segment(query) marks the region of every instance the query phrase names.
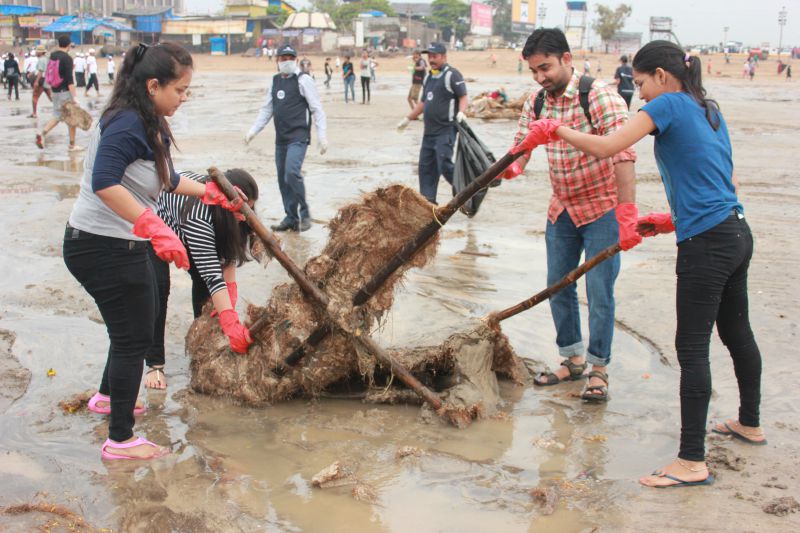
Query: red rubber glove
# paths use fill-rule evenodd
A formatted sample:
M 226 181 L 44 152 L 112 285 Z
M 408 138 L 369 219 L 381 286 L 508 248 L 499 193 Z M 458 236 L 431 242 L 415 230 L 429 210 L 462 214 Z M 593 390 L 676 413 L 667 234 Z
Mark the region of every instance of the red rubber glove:
M 232 308 L 235 310 L 238 297 L 238 289 L 237 284 L 234 280 L 234 282 L 226 282 L 227 291 L 228 293 Z M 215 308 L 210 314 L 211 317 L 217 317 L 218 313 Z
M 529 132 L 523 140 L 511 150 L 512 155 L 522 150 L 532 150 L 537 146 L 549 143 L 560 139 L 555 133 L 556 129 L 561 126 L 561 122 L 554 119 L 541 119 L 529 123 Z
M 237 214 L 246 200 L 247 200 L 247 196 L 237 187 L 233 187 L 239 195 L 239 198 L 231 202 L 220 189 L 217 184 L 212 181 L 208 181 L 205 185 L 205 193 L 201 199 L 202 202 L 207 205 L 218 205 L 227 210 Z
M 636 231 L 638 215 L 638 209 L 635 203 L 621 203 L 616 206 L 615 213 L 619 228 L 619 243 L 622 250 L 626 251 L 631 249 L 637 245 L 642 241 L 642 236 Z
M 670 213 L 651 213 L 639 218 L 637 224 L 637 230 L 639 234 L 648 237 L 654 236 L 658 234 L 675 232 L 675 230 Z
M 232 351 L 239 353 L 246 353 L 248 348 L 253 341 L 250 335 L 249 330 L 240 323 L 238 315 L 234 309 L 226 309 L 219 314 L 218 320 L 223 331 L 228 338 Z
M 518 176 L 524 171 L 517 161 L 515 161 L 507 167 L 505 171 L 501 174 L 501 178 L 506 179 L 512 179 Z
M 177 267 L 185 270 L 189 269 L 190 265 L 186 249 L 183 244 L 174 232 L 156 215 L 148 208 L 135 221 L 133 227 L 133 234 L 142 238 L 149 239 L 157 256 L 164 261 L 174 263 Z

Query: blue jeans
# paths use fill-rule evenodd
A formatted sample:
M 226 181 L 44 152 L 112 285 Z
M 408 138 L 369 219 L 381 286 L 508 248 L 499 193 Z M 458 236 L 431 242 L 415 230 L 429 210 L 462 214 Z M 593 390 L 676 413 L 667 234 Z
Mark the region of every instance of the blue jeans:
M 452 158 L 457 129 L 451 128 L 448 132 L 432 135 L 424 135 L 422 142 L 419 156 L 418 169 L 420 193 L 435 205 L 440 175 L 444 177 L 452 185 L 454 168 Z
M 555 223 L 547 222 L 545 236 L 547 255 L 547 284 L 552 285 L 578 266 L 583 250 L 587 259 L 619 241 L 618 226 L 613 209 L 593 222 L 577 228 L 566 210 L 562 212 Z M 586 274 L 586 285 L 589 313 L 589 345 L 586 354 L 587 362 L 593 365 L 604 366 L 611 361 L 611 346 L 613 337 L 615 304 L 613 288 L 620 269 L 620 256 L 616 255 L 601 263 Z M 561 357 L 581 356 L 584 352 L 576 285 L 572 284 L 551 297 L 549 302 L 557 334 L 556 340 Z
M 351 94 L 351 98 L 355 103 L 355 93 L 354 91 L 355 75 L 344 78 L 344 88 L 345 98 L 346 104 L 348 101 L 348 88 Z
M 301 141 L 287 144 L 276 144 L 275 160 L 277 169 L 278 183 L 284 207 L 285 216 L 283 221 L 292 226 L 297 226 L 300 220 L 309 219 L 310 215 L 306 199 L 304 182 L 301 171 L 309 141 Z

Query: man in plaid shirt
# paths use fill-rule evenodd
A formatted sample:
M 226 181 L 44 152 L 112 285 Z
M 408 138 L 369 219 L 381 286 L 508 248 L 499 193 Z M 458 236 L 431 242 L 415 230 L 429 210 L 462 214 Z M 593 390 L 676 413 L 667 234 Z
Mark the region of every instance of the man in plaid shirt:
M 619 240 L 618 219 L 625 216 L 618 204 L 629 204 L 634 201 L 634 171 L 635 153 L 631 148 L 606 159 L 598 159 L 582 153 L 560 140 L 546 145 L 552 191 L 545 235 L 547 255 L 548 285 L 554 283 L 578 266 L 582 251 L 588 259 Z M 584 378 L 588 362 L 593 367 L 582 399 L 598 403 L 608 399 L 608 377 L 606 367 L 610 361 L 614 322 L 614 284 L 620 268 L 620 259 L 618 254 L 597 266 L 586 275 L 590 336 L 587 350 L 582 339 L 576 285 L 571 285 L 549 299 L 557 334 L 556 340 L 563 362 L 557 371 L 536 376 L 535 384 L 545 386 Z M 556 119 L 569 128 L 599 135 L 607 135 L 622 126 L 628 119 L 627 105 L 615 91 L 595 81 L 588 94 L 590 122 L 580 102 L 579 86 L 581 77 L 574 69 L 569 46 L 563 33 L 557 29 L 536 29 L 528 39 L 522 53 L 535 79 L 546 93 L 539 118 Z M 534 107 L 537 94 L 533 93 L 523 108 L 515 143 L 520 142 L 536 119 Z M 530 156 L 529 152 L 509 167 L 503 177 L 510 178 L 520 174 Z

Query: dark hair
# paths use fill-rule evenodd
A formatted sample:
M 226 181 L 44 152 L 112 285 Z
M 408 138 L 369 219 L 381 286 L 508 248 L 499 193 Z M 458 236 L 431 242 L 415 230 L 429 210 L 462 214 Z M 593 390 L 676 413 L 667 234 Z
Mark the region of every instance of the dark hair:
M 71 38 L 67 35 L 62 35 L 58 37 L 58 45 L 60 48 L 64 48 L 68 47 L 71 43 Z
M 231 265 L 240 266 L 250 259 L 249 251 L 252 237 L 252 232 L 246 222 L 241 222 L 230 212 L 219 206 L 207 206 L 211 213 L 215 236 L 215 247 L 223 267 Z M 247 171 L 240 169 L 228 169 L 224 174 L 231 184 L 239 188 L 247 196 L 248 200 L 257 201 L 259 194 L 259 188 L 254 178 Z M 185 222 L 188 215 L 201 200 L 197 197 L 189 197 L 185 202 L 181 212 L 181 223 Z M 207 176 L 200 181 L 204 183 L 211 179 Z
M 565 35 L 560 29 L 554 28 L 538 28 L 528 38 L 524 46 L 522 53 L 522 58 L 527 59 L 534 54 L 555 55 L 561 56 L 564 53 L 571 51 Z
M 163 86 L 178 78 L 184 68 L 190 68 L 194 65 L 190 53 L 178 43 L 164 42 L 151 46 L 142 44 L 128 48 L 118 75 L 108 104 L 102 115 L 101 120 L 112 116 L 123 109 L 130 109 L 136 112 L 143 121 L 149 145 L 153 152 L 158 177 L 166 189 L 171 188 L 170 179 L 171 158 L 166 140 L 174 144 L 174 138 L 167 122 L 162 116 L 158 116 L 148 94 L 147 81 L 154 78 Z
M 7 59 L 12 60 L 16 59 L 15 58 L 14 54 L 11 52 L 9 52 L 7 56 Z
M 621 56 L 620 60 L 623 64 L 627 64 L 628 62 L 628 56 L 626 55 L 622 55 L 624 56 Z
M 690 95 L 699 105 L 705 109 L 706 118 L 713 129 L 717 130 L 720 126 L 719 113 L 719 107 L 716 101 L 706 98 L 706 91 L 702 85 L 702 67 L 700 57 L 687 55 L 679 46 L 671 42 L 662 40 L 656 40 L 648 43 L 638 51 L 634 57 L 632 65 L 633 69 L 641 73 L 653 74 L 658 67 L 671 74 L 681 82 L 683 91 Z

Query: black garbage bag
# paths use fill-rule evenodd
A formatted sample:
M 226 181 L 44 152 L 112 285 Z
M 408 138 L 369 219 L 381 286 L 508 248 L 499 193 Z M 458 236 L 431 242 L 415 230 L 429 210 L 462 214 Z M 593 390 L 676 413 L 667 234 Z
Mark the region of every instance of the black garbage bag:
M 469 185 L 497 160 L 487 147 L 480 140 L 466 122 L 456 122 L 458 133 L 457 137 L 452 188 L 454 196 Z M 485 187 L 472 196 L 460 209 L 468 217 L 474 217 L 488 191 Z M 500 184 L 500 180 L 494 180 L 491 185 L 495 186 Z

